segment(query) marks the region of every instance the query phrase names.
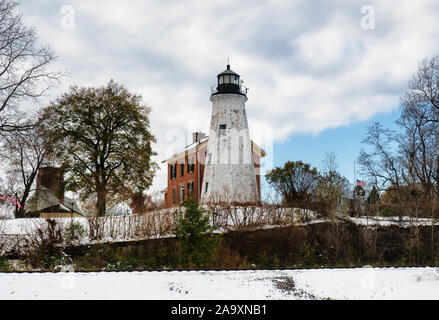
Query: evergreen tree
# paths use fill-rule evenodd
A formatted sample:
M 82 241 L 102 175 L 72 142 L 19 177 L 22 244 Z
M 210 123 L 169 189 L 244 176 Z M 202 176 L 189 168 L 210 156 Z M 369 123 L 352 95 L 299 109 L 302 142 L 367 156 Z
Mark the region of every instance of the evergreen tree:
M 184 209 L 179 208 L 176 218 L 176 225 L 174 232 L 183 250 L 184 263 L 191 263 L 200 266 L 205 266 L 219 241 L 218 237 L 213 234 L 209 221 L 209 217 L 206 210 L 200 207 L 195 199 L 192 198 L 187 200 L 184 205 Z

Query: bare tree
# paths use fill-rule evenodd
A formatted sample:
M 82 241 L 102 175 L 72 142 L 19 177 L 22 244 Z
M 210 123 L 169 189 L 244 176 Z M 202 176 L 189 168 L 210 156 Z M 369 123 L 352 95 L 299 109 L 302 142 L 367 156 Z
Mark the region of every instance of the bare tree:
M 433 204 L 439 193 L 439 56 L 421 61 L 418 70 L 409 82 L 407 90 L 400 100 L 400 107 L 401 113 L 400 118 L 396 122 L 399 128 L 398 132 L 385 129 L 378 122 L 370 127 L 367 137 L 363 142 L 367 144 L 372 148 L 372 152 L 360 151 L 360 162 L 363 172 L 372 180 L 373 184 L 379 186 L 382 191 L 391 187 L 395 203 L 399 203 L 402 211 L 410 211 L 410 215 L 417 216 L 419 212 L 426 211 L 425 205 Z
M 17 212 L 16 217 L 22 217 L 24 213 L 24 207 L 28 199 L 34 185 L 39 168 L 42 166 L 46 159 L 46 151 L 41 138 L 38 133 L 36 127 L 23 131 L 18 131 L 8 132 L 2 146 L 3 151 L 0 156 L 7 164 L 7 168 L 6 173 L 8 177 L 9 192 L 19 195 L 21 209 Z
M 369 127 L 367 136 L 363 141 L 363 143 L 368 145 L 372 148 L 372 152 L 366 152 L 363 148 L 360 152 L 359 162 L 362 168 L 362 173 L 366 175 L 373 185 L 378 186 L 380 190 L 383 190 L 390 186 L 400 186 L 403 175 L 403 168 L 401 165 L 401 159 L 398 154 L 399 141 L 396 138 L 396 132 L 383 128 L 380 123 L 375 123 Z
M 402 113 L 400 124 L 404 126 L 410 125 L 415 136 L 418 141 L 417 147 L 412 148 L 413 156 L 413 160 L 417 162 L 420 170 L 415 173 L 420 179 L 424 186 L 430 187 L 431 180 L 433 180 L 436 186 L 436 194 L 439 194 L 439 153 L 437 149 L 439 136 L 439 55 L 433 57 L 424 59 L 420 64 L 418 70 L 409 82 L 408 87 L 400 102 Z
M 418 114 L 419 110 L 424 115 L 427 122 L 439 122 L 439 55 L 433 57 L 424 59 L 420 64 L 417 71 L 413 76 L 409 82 L 405 93 L 402 97 L 400 102 L 403 112 L 408 113 Z
M 18 2 L 11 0 L 0 0 L 0 135 L 4 135 L 7 132 L 28 128 L 28 124 L 20 122 L 19 110 L 27 103 L 44 95 L 46 91 L 54 85 L 65 73 L 49 71 L 48 66 L 57 58 L 49 46 L 39 46 L 37 36 L 35 29 L 24 26 L 21 14 L 17 12 Z
M 347 178 L 346 178 L 338 172 L 338 165 L 335 153 L 331 152 L 326 152 L 326 156 L 322 162 L 321 170 L 315 192 L 316 200 L 318 204 L 318 208 L 320 213 L 328 217 L 334 218 L 342 214 L 348 213 L 349 197 L 351 191 L 350 184 Z

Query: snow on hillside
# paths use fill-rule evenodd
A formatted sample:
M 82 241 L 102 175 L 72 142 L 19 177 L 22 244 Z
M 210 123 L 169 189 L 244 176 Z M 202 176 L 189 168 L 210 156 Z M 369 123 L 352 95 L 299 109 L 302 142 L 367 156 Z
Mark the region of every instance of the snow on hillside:
M 68 228 L 73 223 L 81 225 L 86 231 L 80 242 L 83 244 L 90 243 L 88 235 L 91 228 L 99 229 L 99 241 L 124 241 L 167 237 L 171 236 L 175 213 L 179 209 L 171 208 L 149 212 L 143 215 L 112 215 L 96 218 L 91 217 L 59 218 L 52 218 L 64 229 Z M 210 221 L 215 227 L 216 232 L 225 232 L 238 229 L 263 229 L 295 224 L 299 224 L 305 221 L 316 223 L 323 221 L 316 219 L 313 212 L 300 209 L 288 208 L 277 208 L 269 209 L 257 207 L 231 207 L 225 209 L 221 207 L 211 207 Z M 35 234 L 38 228 L 44 228 L 46 224 L 46 219 L 40 218 L 27 218 L 25 219 L 0 219 L 0 241 L 2 236 L 27 236 Z
M 423 299 L 439 299 L 439 268 L 358 268 L 356 269 L 329 269 L 283 270 L 213 271 L 153 272 L 118 272 L 82 273 L 0 273 L 0 299 L 160 299 L 230 300 L 277 299 Z
M 109 242 L 118 242 L 171 237 L 174 224 L 174 218 L 177 208 L 170 208 L 153 211 L 143 215 L 112 215 L 96 218 L 92 217 L 70 218 L 54 218 L 61 229 L 67 230 L 72 228 L 74 224 L 79 225 L 84 230 L 79 239 L 74 240 L 73 244 L 85 244 Z M 215 226 L 215 232 L 219 233 L 234 230 L 248 230 L 265 229 L 295 225 L 301 225 L 326 222 L 327 220 L 317 217 L 315 213 L 308 210 L 289 208 L 243 207 L 232 206 L 228 207 L 209 207 L 211 223 Z M 46 218 L 30 218 L 28 219 L 0 219 L 0 254 L 4 254 L 14 249 L 18 250 L 25 246 L 24 238 L 34 237 L 39 229 L 47 228 Z M 403 227 L 439 224 L 437 221 L 426 218 L 411 219 L 407 217 L 340 217 L 344 219 L 349 220 L 356 224 L 371 228 L 394 225 Z
M 435 220 L 428 218 L 415 218 L 406 216 L 398 217 L 389 217 L 371 216 L 369 217 L 363 216 L 359 217 L 349 217 L 348 219 L 354 223 L 360 225 L 367 226 L 373 228 L 378 226 L 383 227 L 394 225 L 399 226 L 405 228 L 412 226 L 424 226 L 439 225 L 439 220 Z

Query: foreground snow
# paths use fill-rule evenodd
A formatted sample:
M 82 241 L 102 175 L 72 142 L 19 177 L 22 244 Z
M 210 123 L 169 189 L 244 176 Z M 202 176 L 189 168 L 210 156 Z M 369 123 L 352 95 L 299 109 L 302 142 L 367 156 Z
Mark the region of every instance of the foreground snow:
M 269 271 L 216 271 L 150 272 L 52 273 L 0 273 L 0 299 L 177 299 L 214 300 L 291 299 L 401 299 L 439 299 L 439 270 L 435 268 L 360 268 L 356 269 L 324 269 Z

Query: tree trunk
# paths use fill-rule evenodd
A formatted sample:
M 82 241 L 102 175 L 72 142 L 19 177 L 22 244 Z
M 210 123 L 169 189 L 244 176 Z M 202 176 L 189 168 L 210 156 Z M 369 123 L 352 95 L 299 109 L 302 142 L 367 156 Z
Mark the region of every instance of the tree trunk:
M 33 184 L 41 164 L 41 162 L 38 162 L 38 164 L 37 169 L 34 170 L 31 175 L 29 179 L 25 184 L 25 188 L 22 196 L 20 201 L 20 205 L 23 207 L 17 211 L 19 212 L 16 212 L 16 217 L 14 218 L 23 218 L 25 215 L 25 208 L 24 208 L 31 191 L 31 188 Z
M 434 196 L 435 203 L 437 203 L 437 199 L 439 194 L 439 156 L 437 156 L 436 161 L 436 183 L 435 198 Z M 437 209 L 437 206 L 434 207 Z
M 30 188 L 26 188 L 22 197 L 20 201 L 21 209 L 18 210 L 18 212 L 16 212 L 16 214 L 15 218 L 23 218 L 25 215 L 25 211 L 24 207 L 25 205 L 30 192 Z
M 96 210 L 97 216 L 101 216 L 99 217 L 105 216 L 106 212 L 106 187 L 104 186 L 100 186 L 97 190 L 97 199 Z

